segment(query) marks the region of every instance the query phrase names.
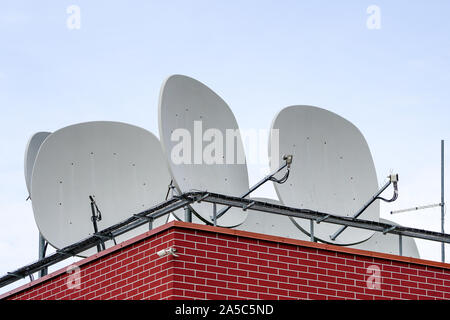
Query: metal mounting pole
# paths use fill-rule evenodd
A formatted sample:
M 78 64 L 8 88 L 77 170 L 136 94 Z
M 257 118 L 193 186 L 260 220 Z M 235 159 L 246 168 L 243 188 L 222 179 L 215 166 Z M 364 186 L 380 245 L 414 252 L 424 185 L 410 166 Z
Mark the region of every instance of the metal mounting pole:
M 185 222 L 190 222 L 191 224 L 192 220 L 192 213 L 189 207 L 187 205 L 184 209 L 185 215 Z
M 149 227 L 148 225 L 150 231 L 151 230 L 153 229 L 153 220 L 151 219 L 149 219 Z
M 91 215 L 91 220 L 93 224 L 94 231 L 94 235 L 98 233 L 98 229 L 97 222 L 101 220 L 101 215 L 95 202 L 95 201 L 92 196 L 89 196 L 92 216 Z M 97 245 L 97 251 L 100 252 L 101 250 L 105 250 L 105 245 L 103 241 L 101 241 L 101 243 Z
M 47 244 L 45 239 L 44 238 L 40 232 L 39 234 L 39 260 L 41 260 L 45 258 Z M 48 268 L 46 267 L 39 271 L 39 277 L 42 277 L 48 274 Z
M 213 203 L 213 222 L 214 226 L 217 226 L 217 207 L 216 203 Z
M 445 233 L 444 231 L 445 213 L 445 209 L 444 188 L 444 140 L 441 140 L 441 233 Z M 441 244 L 441 250 L 442 262 L 445 262 L 445 244 L 443 241 Z
M 310 238 L 311 242 L 315 242 L 314 231 L 314 222 L 311 218 L 310 223 Z
M 402 247 L 403 249 L 402 240 L 402 236 L 403 235 L 399 234 L 399 255 L 402 256 L 403 256 Z

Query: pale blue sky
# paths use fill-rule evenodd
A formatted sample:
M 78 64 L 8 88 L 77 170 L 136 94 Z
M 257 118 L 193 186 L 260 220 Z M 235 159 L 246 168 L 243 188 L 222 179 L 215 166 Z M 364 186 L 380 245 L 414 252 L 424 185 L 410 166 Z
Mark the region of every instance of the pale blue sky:
M 380 181 L 392 170 L 400 174 L 400 198 L 395 204 L 383 207 L 382 216 L 412 227 L 439 230 L 439 209 L 390 217 L 388 212 L 393 209 L 439 202 L 440 139 L 446 139 L 450 150 L 450 36 L 450 1 L 260 1 L 37 1 L 3 0 L 0 5 L 0 143 L 2 154 L 0 160 L 0 274 L 4 273 L 35 259 L 37 250 L 37 233 L 30 204 L 24 201 L 27 195 L 23 173 L 23 152 L 29 136 L 38 131 L 53 131 L 69 124 L 92 120 L 116 120 L 141 126 L 157 134 L 157 105 L 160 85 L 167 76 L 176 73 L 189 75 L 207 84 L 228 102 L 241 128 L 268 129 L 277 111 L 286 106 L 296 104 L 310 104 L 334 111 L 356 124 L 364 134 L 372 151 Z M 69 30 L 66 25 L 67 7 L 73 4 L 81 8 L 81 30 Z M 381 8 L 381 30 L 368 30 L 366 8 L 373 3 Z M 420 252 L 424 258 L 439 260 L 439 244 L 418 242 Z M 250 181 L 256 182 L 260 174 L 259 168 L 250 168 Z M 272 188 L 264 188 L 258 195 L 273 195 Z

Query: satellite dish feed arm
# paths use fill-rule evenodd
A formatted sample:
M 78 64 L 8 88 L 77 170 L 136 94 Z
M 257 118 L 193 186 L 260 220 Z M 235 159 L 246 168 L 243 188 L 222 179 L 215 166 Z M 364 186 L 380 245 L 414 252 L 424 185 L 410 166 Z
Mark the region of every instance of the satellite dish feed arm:
M 280 166 L 277 170 L 265 177 L 260 181 L 252 187 L 247 192 L 240 196 L 240 198 L 244 198 L 246 197 L 261 186 L 268 181 L 273 181 L 273 182 L 281 184 L 286 182 L 289 176 L 290 168 L 291 165 L 293 160 L 293 155 L 284 155 L 282 159 L 286 162 L 284 164 Z M 218 219 L 226 213 L 231 207 L 232 206 L 227 206 L 229 207 L 224 208 L 215 215 L 215 219 L 216 221 Z M 285 175 L 280 179 L 276 179 L 274 176 L 278 173 L 284 169 L 285 168 L 287 168 L 287 171 Z
M 102 217 L 101 218 L 101 213 L 93 197 L 94 196 L 89 195 L 91 211 L 92 214 L 91 219 L 93 225 L 94 231 L 94 235 L 97 235 L 98 231 L 97 221 L 101 221 Z M 100 252 L 101 250 L 105 250 L 105 245 L 103 240 L 102 239 L 101 244 L 97 245 L 97 251 Z
M 359 211 L 353 215 L 352 219 L 357 219 L 373 202 L 377 200 L 381 200 L 387 202 L 391 202 L 395 201 L 398 197 L 398 174 L 392 174 L 388 176 L 389 180 Z M 380 196 L 392 183 L 394 188 L 394 193 L 393 197 L 389 200 L 381 197 Z M 330 235 L 330 239 L 334 241 L 347 227 L 348 226 L 342 226 L 332 235 Z

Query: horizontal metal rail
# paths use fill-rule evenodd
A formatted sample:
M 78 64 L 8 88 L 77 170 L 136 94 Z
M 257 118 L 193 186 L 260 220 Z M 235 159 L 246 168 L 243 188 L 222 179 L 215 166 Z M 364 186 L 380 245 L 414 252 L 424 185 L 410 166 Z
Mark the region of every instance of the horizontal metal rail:
M 339 216 L 328 213 L 305 209 L 294 208 L 265 202 L 213 193 L 207 192 L 189 192 L 174 197 L 140 213 L 131 215 L 131 217 L 121 222 L 100 231 L 92 236 L 61 249 L 54 253 L 42 259 L 18 269 L 5 275 L 0 278 L 0 288 L 23 278 L 31 276 L 34 273 L 64 260 L 69 257 L 78 255 L 78 254 L 96 246 L 106 239 L 114 240 L 118 236 L 147 223 L 152 220 L 189 205 L 197 201 L 203 201 L 215 204 L 223 205 L 245 209 L 311 220 L 321 220 L 325 223 L 331 223 L 351 227 L 372 230 L 378 232 L 387 233 L 441 242 L 450 243 L 450 236 L 449 234 L 391 225 L 389 224 Z
M 419 229 L 396 226 L 389 224 L 359 219 L 355 219 L 352 217 L 339 216 L 328 213 L 305 209 L 295 208 L 259 201 L 218 194 L 208 192 L 200 193 L 186 193 L 182 195 L 187 198 L 194 197 L 200 198 L 207 194 L 207 196 L 203 197 L 202 201 L 224 205 L 243 208 L 251 204 L 251 208 L 247 210 L 252 210 L 277 214 L 311 220 L 326 219 L 326 223 L 330 223 L 363 229 L 373 230 L 374 231 L 400 235 L 434 241 L 450 243 L 450 234 L 436 232 Z

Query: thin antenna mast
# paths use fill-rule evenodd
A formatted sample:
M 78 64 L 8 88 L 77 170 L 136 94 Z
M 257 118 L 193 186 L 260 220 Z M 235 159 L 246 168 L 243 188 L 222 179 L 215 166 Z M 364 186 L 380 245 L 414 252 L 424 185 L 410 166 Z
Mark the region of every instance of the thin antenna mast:
M 444 140 L 441 140 L 441 199 L 440 203 L 421 206 L 418 206 L 411 208 L 399 210 L 391 211 L 391 214 L 401 213 L 420 210 L 437 207 L 441 207 L 441 232 L 444 233 L 445 214 L 445 210 L 444 187 Z M 445 263 L 445 244 L 443 241 L 441 244 L 441 261 Z

